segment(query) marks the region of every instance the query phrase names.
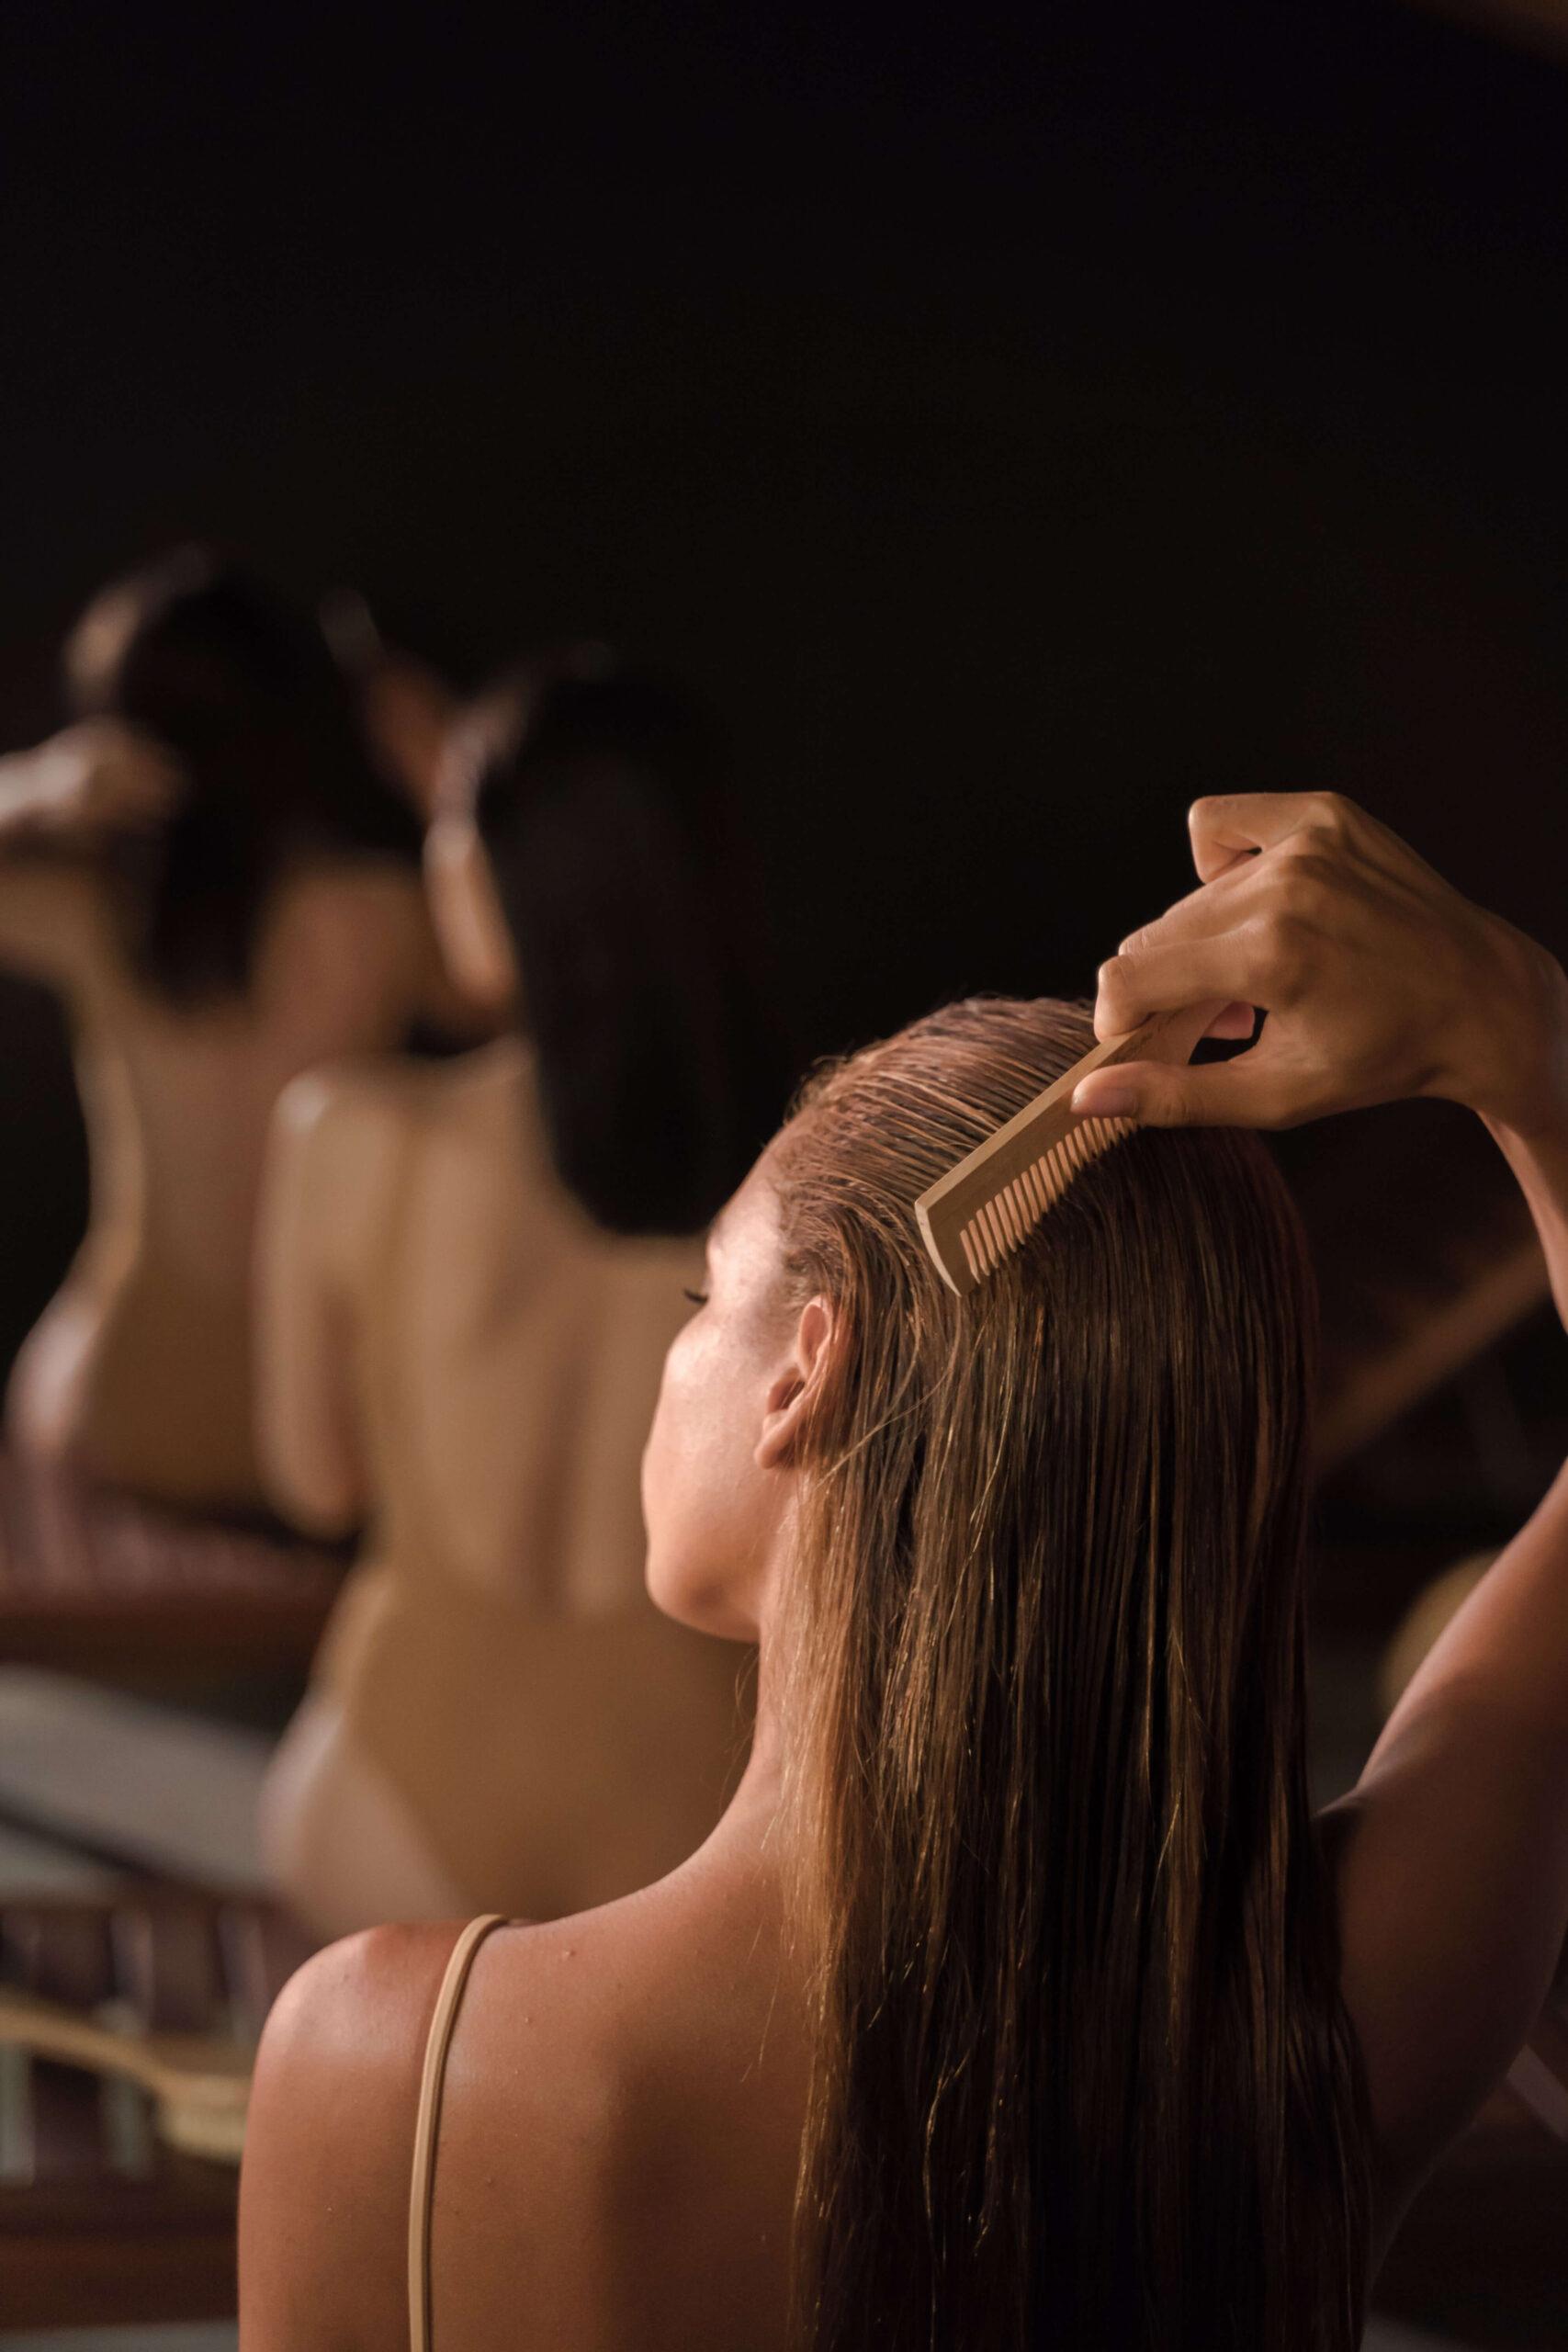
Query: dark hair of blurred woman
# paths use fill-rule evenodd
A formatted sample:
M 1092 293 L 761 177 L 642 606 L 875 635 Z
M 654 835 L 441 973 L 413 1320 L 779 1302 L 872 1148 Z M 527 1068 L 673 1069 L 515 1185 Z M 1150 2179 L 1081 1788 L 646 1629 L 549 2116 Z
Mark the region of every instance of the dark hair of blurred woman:
M 164 824 L 115 842 L 108 854 L 128 885 L 122 895 L 131 961 L 144 980 L 172 1000 L 188 1001 L 246 989 L 261 918 L 281 874 L 310 855 L 381 852 L 414 864 L 421 849 L 418 821 L 373 768 L 359 729 L 354 695 L 314 616 L 242 568 L 199 548 L 186 548 L 112 585 L 95 598 L 69 640 L 64 666 L 75 716 L 118 718 L 152 737 L 175 757 L 184 785 Z
M 524 672 L 491 697 L 479 729 L 479 762 L 472 810 L 520 971 L 523 1023 L 537 1046 L 547 1126 L 560 1179 L 604 1227 L 624 1233 L 688 1233 L 705 1224 L 735 1187 L 776 1121 L 788 1082 L 785 1055 L 756 977 L 719 747 L 708 724 L 683 697 L 659 681 L 579 652 Z

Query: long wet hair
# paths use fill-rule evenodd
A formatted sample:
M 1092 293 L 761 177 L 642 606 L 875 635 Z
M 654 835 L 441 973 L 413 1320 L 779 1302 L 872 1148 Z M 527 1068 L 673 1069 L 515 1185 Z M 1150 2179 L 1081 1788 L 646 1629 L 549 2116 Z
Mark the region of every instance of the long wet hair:
M 141 978 L 173 1003 L 186 1005 L 245 993 L 265 915 L 283 875 L 308 858 L 385 854 L 416 867 L 422 837 L 416 819 L 375 770 L 363 739 L 353 688 L 333 657 L 317 616 L 243 568 L 198 548 L 186 548 L 102 590 L 78 623 L 65 650 L 65 679 L 75 716 L 112 716 L 140 729 L 174 754 L 184 786 L 167 819 L 151 833 L 112 846 L 130 961 Z
M 794 1281 L 837 1302 L 847 1349 L 813 1431 L 783 1654 L 802 1935 L 815 1963 L 815 2059 L 797 2207 L 797 2343 L 818 2352 L 1350 2352 L 1359 2342 L 1369 2242 L 1368 2128 L 1359 2052 L 1338 1990 L 1335 1919 L 1310 1811 L 1304 1750 L 1303 1559 L 1314 1301 L 1293 1213 L 1263 1148 L 1236 1131 L 1142 1133 L 1086 1170 L 1016 1256 L 967 1299 L 943 1288 L 915 1230 L 916 1195 L 1087 1050 L 1088 1014 L 1056 1003 L 983 1000 L 951 1007 L 818 1079 L 773 1155 Z
M 711 1221 L 777 1123 L 793 1077 L 785 1044 L 754 955 L 752 895 L 734 832 L 728 773 L 714 729 L 684 695 L 658 678 L 618 666 L 602 648 L 565 649 L 521 671 L 491 696 L 479 729 L 484 746 L 472 806 L 518 963 L 526 1024 L 538 1050 L 542 1109 L 560 1178 L 601 1227 L 624 1234 L 691 1234 Z

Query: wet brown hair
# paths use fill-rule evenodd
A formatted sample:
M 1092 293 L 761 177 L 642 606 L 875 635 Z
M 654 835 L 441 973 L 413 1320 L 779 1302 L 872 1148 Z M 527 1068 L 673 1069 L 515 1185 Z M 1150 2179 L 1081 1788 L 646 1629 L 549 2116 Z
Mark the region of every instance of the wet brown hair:
M 802 1935 L 814 1963 L 816 2049 L 797 2210 L 797 2340 L 807 2351 L 1348 2352 L 1359 2342 L 1369 2238 L 1367 2130 L 1359 2055 L 1338 1991 L 1333 1911 L 1310 1814 L 1304 1753 L 1303 1559 L 1314 1301 L 1295 1218 L 1264 1148 L 1232 1130 L 1137 1135 L 1087 1171 L 1018 1255 L 965 1301 L 945 1291 L 919 1244 L 911 1208 L 918 1193 L 1086 1050 L 1092 1031 L 1081 1008 L 993 1000 L 954 1005 L 817 1079 L 773 1154 L 793 1280 L 836 1301 L 845 1336 L 804 1480 L 802 1552 L 781 1640 Z

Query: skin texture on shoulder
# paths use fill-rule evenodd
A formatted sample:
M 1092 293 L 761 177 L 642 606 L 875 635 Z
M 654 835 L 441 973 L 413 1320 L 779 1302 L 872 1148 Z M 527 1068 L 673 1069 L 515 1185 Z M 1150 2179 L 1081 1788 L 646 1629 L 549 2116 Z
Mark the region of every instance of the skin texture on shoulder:
M 441 1978 L 459 1929 L 456 1924 L 378 1928 L 326 1948 L 296 1973 L 274 2007 L 265 2029 L 253 2087 L 240 2207 L 239 2263 L 243 2337 L 247 2352 L 365 2352 L 406 2342 L 407 2279 L 399 2257 L 406 2234 L 419 2086 L 425 2042 Z
M 781 1928 L 777 1890 L 734 1836 L 734 1826 L 659 1886 L 564 1923 L 495 1929 L 476 1955 L 451 2041 L 441 2112 L 431 2255 L 437 2344 L 534 2340 L 558 2352 L 684 2352 L 693 2343 L 721 2343 L 731 2352 L 782 2352 L 788 2289 L 787 2225 L 806 2064 L 800 1995 Z M 457 1926 L 374 1929 L 319 1954 L 288 1986 L 268 2024 L 258 2065 L 241 2203 L 241 2317 L 244 2352 L 378 2352 L 405 2340 L 408 2212 L 419 2086 L 430 2021 Z

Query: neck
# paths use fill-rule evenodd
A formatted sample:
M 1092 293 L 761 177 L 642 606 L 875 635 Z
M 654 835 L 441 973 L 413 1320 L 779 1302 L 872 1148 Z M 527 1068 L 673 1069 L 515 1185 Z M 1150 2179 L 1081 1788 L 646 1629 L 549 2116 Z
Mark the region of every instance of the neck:
M 750 1748 L 746 1767 L 726 1812 L 694 1861 L 778 1870 L 784 1859 L 784 1744 L 776 1709 L 776 1675 L 770 1670 L 769 1646 L 765 1635 L 759 1649 L 756 1679 L 757 1700 Z

